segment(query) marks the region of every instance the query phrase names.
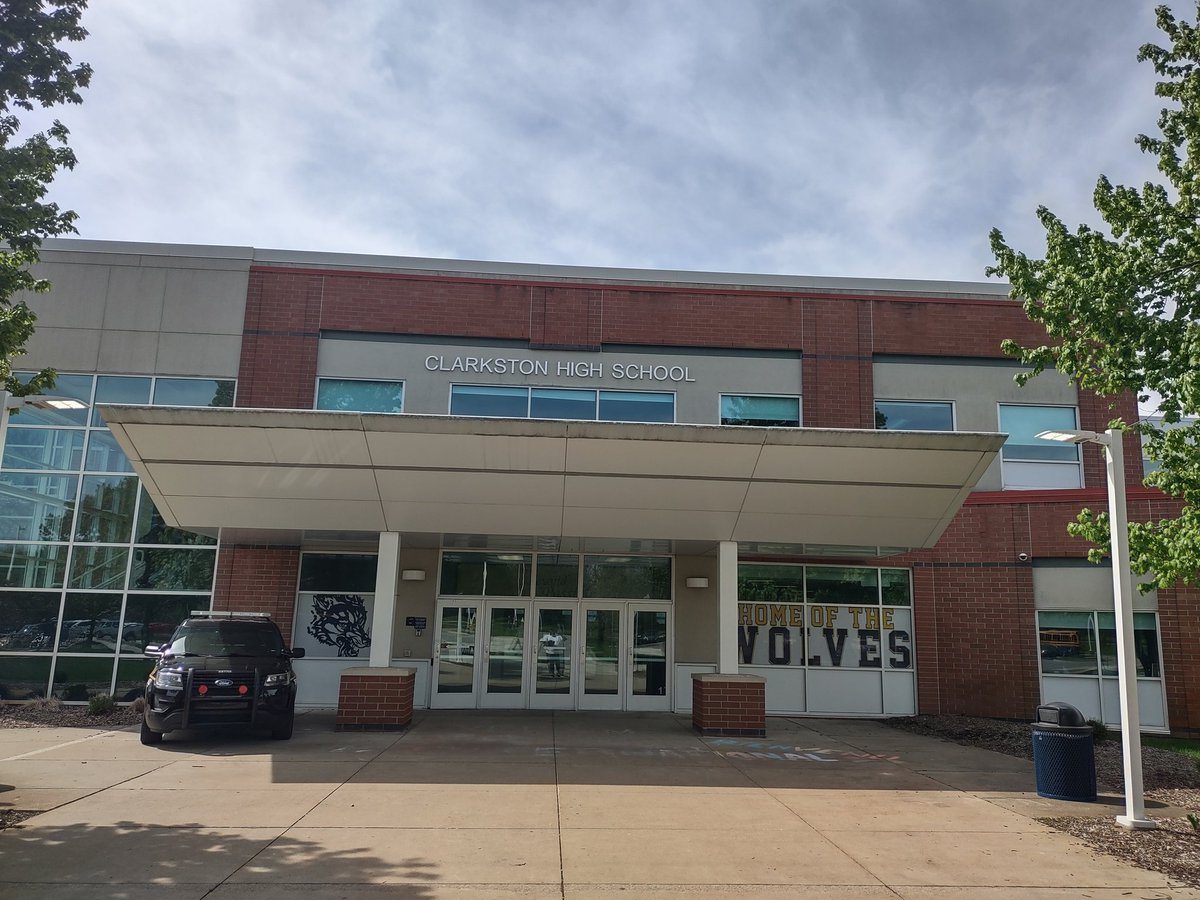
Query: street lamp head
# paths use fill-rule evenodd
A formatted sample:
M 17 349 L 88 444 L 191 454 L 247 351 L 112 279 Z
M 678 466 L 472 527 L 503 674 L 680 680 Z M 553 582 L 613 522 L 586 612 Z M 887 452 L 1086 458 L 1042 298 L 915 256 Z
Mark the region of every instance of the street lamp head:
M 1040 439 L 1075 444 L 1090 443 L 1107 444 L 1108 440 L 1105 436 L 1092 431 L 1074 430 L 1048 430 L 1037 433 L 1036 437 Z

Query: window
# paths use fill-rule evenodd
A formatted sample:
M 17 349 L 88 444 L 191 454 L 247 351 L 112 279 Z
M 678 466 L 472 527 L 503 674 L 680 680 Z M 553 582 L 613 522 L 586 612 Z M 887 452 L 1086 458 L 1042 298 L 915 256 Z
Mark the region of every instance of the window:
M 234 382 L 230 380 L 200 379 L 194 378 L 160 378 L 155 378 L 153 405 L 211 407 L 232 407 L 234 399 Z
M 740 665 L 803 668 L 825 672 L 873 669 L 894 674 L 911 672 L 914 664 L 912 594 L 910 570 L 894 568 L 741 563 L 738 568 L 738 649 Z M 878 682 L 870 689 L 878 693 Z
M 442 595 L 525 597 L 530 596 L 532 564 L 531 553 L 443 552 L 441 564 L 441 576 L 440 591 Z
M 467 385 L 451 385 L 450 415 L 505 418 L 534 418 L 568 420 L 667 423 L 674 423 L 675 397 L 671 392 L 652 392 Z
M 529 392 L 528 388 L 512 387 L 494 387 L 470 385 L 453 385 L 451 391 L 450 414 L 457 416 L 480 416 L 504 418 L 527 418 L 529 414 Z
M 1112 612 L 1049 612 L 1038 612 L 1040 658 L 1042 675 L 1083 675 L 1113 678 L 1118 675 L 1115 618 Z M 1134 652 L 1137 678 L 1161 678 L 1157 622 L 1157 614 L 1150 612 L 1134 612 Z
M 674 419 L 674 394 L 661 392 L 599 391 L 599 420 L 604 421 L 650 423 L 672 423 Z
M 875 400 L 875 428 L 883 430 L 933 431 L 954 431 L 954 407 L 952 402 L 944 401 Z
M 766 427 L 800 427 L 800 397 L 745 395 L 720 395 L 720 420 L 722 425 L 736 425 Z
M 531 418 L 556 419 L 595 420 L 597 415 L 597 396 L 594 390 L 534 388 L 531 392 L 530 403 L 530 414 Z
M 403 382 L 349 379 L 320 378 L 318 382 L 316 409 L 323 410 L 383 413 L 401 413 L 403 406 Z
M 1004 489 L 1034 489 L 1075 488 L 1083 487 L 1080 450 L 1076 445 L 1042 440 L 1036 437 L 1039 432 L 1050 430 L 1073 430 L 1077 428 L 1077 415 L 1075 407 L 1063 406 L 1032 406 L 1001 404 L 999 408 L 999 428 L 1009 436 L 1001 451 Z
M 583 598 L 671 600 L 672 558 L 665 557 L 585 556 L 584 560 L 583 577 Z

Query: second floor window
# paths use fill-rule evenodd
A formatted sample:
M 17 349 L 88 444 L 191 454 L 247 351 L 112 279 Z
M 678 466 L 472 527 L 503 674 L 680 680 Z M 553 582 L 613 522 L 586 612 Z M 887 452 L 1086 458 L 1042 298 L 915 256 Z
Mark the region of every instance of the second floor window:
M 999 428 L 1009 436 L 1001 451 L 1004 488 L 1016 490 L 1078 488 L 1083 486 L 1080 449 L 1077 445 L 1043 440 L 1036 437 L 1038 433 L 1049 430 L 1068 431 L 1077 429 L 1077 409 L 1070 406 L 1043 406 L 999 404 Z
M 795 396 L 741 395 L 728 394 L 720 396 L 720 424 L 765 427 L 799 427 L 801 417 L 800 398 Z
M 351 379 L 320 378 L 318 384 L 315 408 L 320 410 L 388 413 L 400 413 L 403 409 L 403 382 Z
M 875 428 L 883 430 L 943 431 L 954 431 L 954 405 L 948 401 L 875 400 Z
M 451 387 L 450 414 L 458 416 L 481 416 L 507 418 L 533 418 L 596 421 L 666 423 L 674 423 L 675 397 L 671 392 L 653 392 L 469 385 L 456 384 Z

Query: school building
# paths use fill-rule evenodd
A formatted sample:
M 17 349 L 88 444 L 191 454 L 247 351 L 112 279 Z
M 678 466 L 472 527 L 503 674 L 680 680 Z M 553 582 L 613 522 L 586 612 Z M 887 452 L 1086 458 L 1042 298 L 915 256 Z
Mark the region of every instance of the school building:
M 1087 544 L 1065 533 L 1080 507 L 1105 508 L 1101 450 L 1035 439 L 1047 428 L 1103 430 L 1113 416 L 1136 417 L 1135 398 L 1099 399 L 1051 371 L 1018 388 L 1000 339 L 1045 340 L 1001 284 L 587 268 L 58 239 L 45 244 L 39 269 L 54 290 L 27 299 L 40 318 L 26 366 L 59 370 L 58 393 L 85 400 L 85 411 L 20 410 L 5 433 L 0 493 L 0 699 L 137 697 L 150 667 L 143 646 L 163 640 L 193 608 L 267 611 L 306 657 L 297 661 L 300 705 L 340 707 L 347 723 L 386 727 L 415 707 L 705 711 L 717 729 L 739 730 L 738 699 L 753 685 L 769 714 L 873 717 L 948 712 L 1028 720 L 1040 702 L 1064 699 L 1111 726 L 1119 723 L 1111 570 L 1086 562 Z M 1137 596 L 1135 622 L 1139 698 L 1146 731 L 1200 732 L 1196 653 L 1200 635 L 1200 595 L 1182 587 Z M 1141 485 L 1141 455 L 1135 437 L 1126 445 L 1130 519 L 1168 515 L 1174 503 Z

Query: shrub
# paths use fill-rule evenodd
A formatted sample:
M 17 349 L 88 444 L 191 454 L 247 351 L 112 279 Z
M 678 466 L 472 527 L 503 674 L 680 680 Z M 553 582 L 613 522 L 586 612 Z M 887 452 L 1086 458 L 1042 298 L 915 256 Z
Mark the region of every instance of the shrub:
M 24 705 L 31 709 L 52 712 L 61 712 L 64 707 L 62 701 L 55 697 L 40 697 Z
M 113 711 L 116 706 L 115 702 L 111 696 L 107 694 L 97 694 L 92 696 L 88 700 L 88 714 L 92 716 L 98 716 L 107 714 Z
M 1095 742 L 1104 742 L 1110 740 L 1111 736 L 1108 727 L 1101 721 L 1094 719 L 1088 719 L 1087 723 L 1092 729 Z

